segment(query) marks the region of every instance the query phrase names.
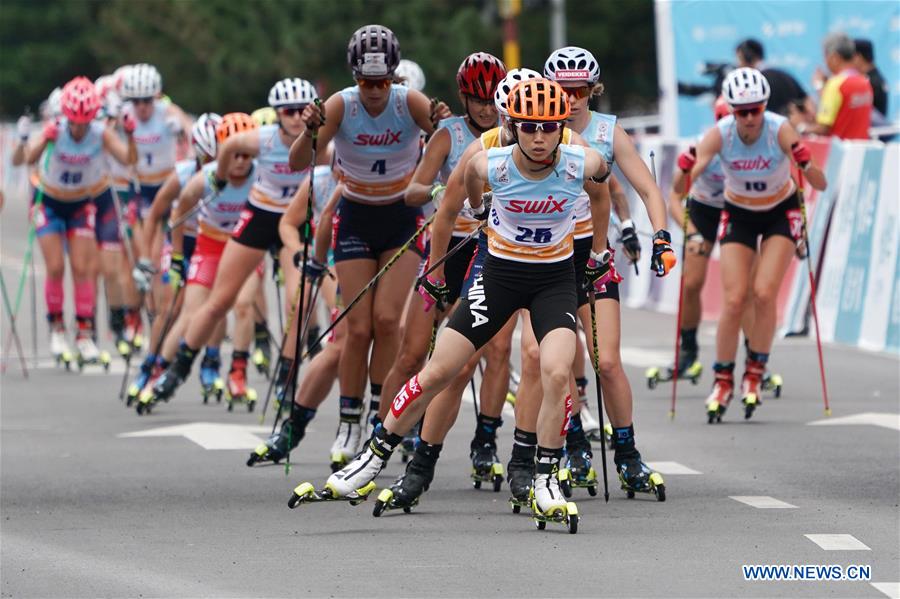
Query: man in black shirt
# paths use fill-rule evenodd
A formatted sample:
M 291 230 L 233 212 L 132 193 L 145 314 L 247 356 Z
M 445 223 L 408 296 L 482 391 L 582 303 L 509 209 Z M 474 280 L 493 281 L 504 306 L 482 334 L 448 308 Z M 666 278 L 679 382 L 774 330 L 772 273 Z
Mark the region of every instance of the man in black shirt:
M 874 64 L 874 54 L 872 42 L 867 39 L 856 39 L 854 42 L 855 48 L 854 65 L 857 70 L 868 77 L 873 91 L 873 104 L 875 109 L 880 112 L 882 117 L 887 117 L 888 89 L 888 85 L 884 78 Z
M 739 67 L 751 67 L 761 71 L 769 83 L 771 90 L 767 110 L 789 117 L 795 116 L 801 120 L 807 120 L 806 114 L 815 114 L 815 108 L 813 103 L 797 80 L 788 73 L 780 69 L 768 67 L 763 62 L 765 55 L 763 45 L 757 40 L 749 38 L 740 43 L 735 50 Z

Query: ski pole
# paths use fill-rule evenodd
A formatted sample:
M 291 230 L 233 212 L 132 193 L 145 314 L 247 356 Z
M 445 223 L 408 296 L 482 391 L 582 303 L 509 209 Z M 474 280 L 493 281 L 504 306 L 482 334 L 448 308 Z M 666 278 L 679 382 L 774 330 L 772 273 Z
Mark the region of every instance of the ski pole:
M 309 347 L 314 347 L 320 343 L 346 316 L 377 283 L 380 279 L 400 258 L 424 232 L 434 219 L 436 213 L 433 213 L 397 251 L 384 265 L 348 305 L 319 336 L 319 338 Z M 304 359 L 308 353 L 303 355 Z
M 16 327 L 16 317 L 12 310 L 12 306 L 7 291 L 4 279 L 0 273 L 0 290 L 2 290 L 3 301 L 9 319 L 10 337 L 15 344 L 19 358 L 24 377 L 28 379 L 28 372 L 23 351 L 21 342 Z M 8 356 L 4 354 L 3 368 L 4 372 L 6 368 L 6 363 Z
M 588 291 L 590 295 L 592 342 L 593 347 L 592 354 L 592 362 L 595 375 L 595 383 L 596 387 L 599 423 L 601 432 L 605 430 L 602 391 L 599 370 L 599 353 L 597 331 L 595 308 L 596 302 L 596 296 L 592 286 Z M 604 484 L 604 498 L 608 503 L 609 495 L 607 461 L 605 448 L 601 450 L 601 459 Z
M 300 290 L 299 286 L 293 297 L 291 307 L 286 326 L 282 333 L 280 342 L 278 346 L 278 358 L 275 363 L 273 371 L 276 374 L 270 379 L 260 416 L 260 425 L 264 422 L 271 396 L 278 377 L 278 373 L 284 360 L 283 355 L 283 351 L 288 341 L 288 333 L 293 326 L 293 322 L 298 310 L 297 301 L 298 303 Z M 273 427 L 273 432 L 280 418 L 280 408 L 278 409 Z
M 222 192 L 220 191 L 214 191 L 205 197 L 187 212 L 174 221 L 167 224 L 166 231 L 170 231 L 182 225 L 204 208 L 216 200 Z
M 679 373 L 680 345 L 681 323 L 683 313 L 684 287 L 686 260 L 687 231 L 689 218 L 687 199 L 691 184 L 691 175 L 689 171 L 685 177 L 685 190 L 682 202 L 684 208 L 682 222 L 682 229 L 683 237 L 681 257 L 682 257 L 679 284 L 678 306 L 676 316 L 676 328 L 674 356 L 675 356 L 672 380 L 672 389 L 671 404 L 669 414 L 670 419 L 674 420 L 677 394 L 677 388 Z
M 463 238 L 453 247 L 449 250 L 439 259 L 432 265 L 419 277 L 419 281 L 423 280 L 437 268 L 448 260 L 462 249 L 466 244 L 483 230 L 486 225 L 486 221 L 481 223 L 480 223 L 476 229 L 468 234 Z
M 825 415 L 830 417 L 831 411 L 828 396 L 826 379 L 816 301 L 816 285 L 812 261 L 811 246 L 808 233 L 806 207 L 804 197 L 804 185 L 803 170 L 798 167 L 798 180 L 799 184 L 798 195 L 802 220 L 802 234 L 806 249 L 806 254 L 810 287 L 810 299 L 816 335 L 816 342 L 823 396 Z

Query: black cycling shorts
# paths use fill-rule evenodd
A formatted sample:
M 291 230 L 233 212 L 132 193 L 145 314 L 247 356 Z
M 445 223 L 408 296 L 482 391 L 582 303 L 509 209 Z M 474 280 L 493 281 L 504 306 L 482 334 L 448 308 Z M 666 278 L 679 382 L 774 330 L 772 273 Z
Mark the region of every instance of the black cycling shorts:
M 704 240 L 712 245 L 716 240 L 719 222 L 722 209 L 710 206 L 691 198 L 688 205 L 689 217 L 691 221 Z
M 449 291 L 449 305 L 455 303 L 460 296 L 460 293 L 478 244 L 478 239 L 475 237 L 466 241 L 465 245 L 461 248 L 452 256 L 445 261 L 444 266 L 445 281 Z M 452 236 L 447 250 L 448 252 L 458 245 L 465 238 Z
M 333 219 L 332 248 L 335 262 L 357 259 L 377 260 L 384 252 L 398 249 L 408 241 L 425 220 L 421 208 L 407 206 L 402 199 L 392 203 L 382 204 L 367 204 L 354 201 L 341 197 Z M 415 241 L 410 248 L 421 257 L 425 256 L 426 236 L 423 232 Z
M 725 207 L 722 211 L 719 222 L 718 237 L 719 244 L 740 243 L 756 251 L 758 243 L 758 239 L 761 235 L 763 241 L 772 236 L 783 236 L 796 242 L 802 236 L 802 216 L 798 197 L 795 193 L 768 211 L 751 211 L 726 202 Z
M 488 255 L 485 259 L 482 271 L 475 277 L 467 293 L 451 316 L 447 326 L 459 332 L 472 342 L 477 350 L 490 341 L 518 309 L 529 309 L 533 329 L 539 344 L 550 331 L 560 328 L 576 331 L 577 302 L 574 281 L 575 274 L 572 259 L 551 263 L 526 263 L 507 260 Z
M 273 248 L 277 251 L 281 249 L 282 243 L 278 229 L 279 222 L 282 214 L 260 208 L 247 201 L 240 214 L 239 219 L 232 232 L 232 239 L 240 244 L 254 249 L 265 250 Z

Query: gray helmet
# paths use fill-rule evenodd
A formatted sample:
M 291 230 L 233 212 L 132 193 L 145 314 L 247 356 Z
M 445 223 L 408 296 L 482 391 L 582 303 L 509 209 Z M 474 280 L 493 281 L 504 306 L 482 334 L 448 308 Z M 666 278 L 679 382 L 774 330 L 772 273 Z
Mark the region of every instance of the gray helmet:
M 347 59 L 355 78 L 385 78 L 392 76 L 400 61 L 399 43 L 394 33 L 386 27 L 376 24 L 362 26 L 352 36 L 348 44 Z

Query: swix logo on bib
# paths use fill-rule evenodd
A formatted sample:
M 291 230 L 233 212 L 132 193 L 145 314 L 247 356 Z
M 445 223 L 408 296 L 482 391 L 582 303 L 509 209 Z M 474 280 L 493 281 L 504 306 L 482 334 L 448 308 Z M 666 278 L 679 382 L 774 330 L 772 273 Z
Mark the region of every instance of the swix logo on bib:
M 352 145 L 363 146 L 389 146 L 395 144 L 399 144 L 403 143 L 401 138 L 402 130 L 393 131 L 389 127 L 385 133 L 375 135 L 371 134 L 357 134 Z
M 135 143 L 139 145 L 146 144 L 152 144 L 159 143 L 162 139 L 162 135 L 157 133 L 158 134 L 154 134 L 142 135 L 136 134 L 133 136 Z
M 83 165 L 87 164 L 92 160 L 92 156 L 84 154 L 71 154 L 58 151 L 56 157 L 60 162 L 71 165 Z
M 590 75 L 589 71 L 581 69 L 582 70 L 557 70 L 555 74 L 558 81 L 585 81 L 590 79 Z
M 360 73 L 365 76 L 386 76 L 388 72 L 384 53 L 365 53 L 363 57 L 363 62 L 360 68 Z
M 737 171 L 762 170 L 769 170 L 772 166 L 772 158 L 766 158 L 763 156 L 757 156 L 756 158 L 750 159 L 745 159 L 731 160 L 730 165 L 731 169 Z
M 399 418 L 405 410 L 422 392 L 422 388 L 418 381 L 418 375 L 414 375 L 397 394 L 394 399 L 391 406 L 391 411 L 395 418 Z
M 483 282 L 483 275 L 479 274 L 475 279 L 468 293 L 467 298 L 469 301 L 469 309 L 473 319 L 472 328 L 476 328 L 490 321 L 486 314 L 488 310 Z
M 556 200 L 551 195 L 545 200 L 511 200 L 507 203 L 503 207 L 510 212 L 516 213 L 535 214 L 542 214 L 563 213 L 568 199 Z

